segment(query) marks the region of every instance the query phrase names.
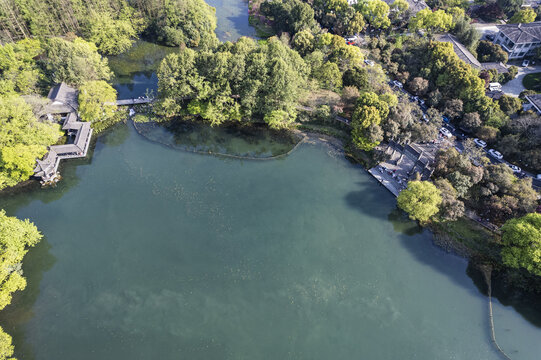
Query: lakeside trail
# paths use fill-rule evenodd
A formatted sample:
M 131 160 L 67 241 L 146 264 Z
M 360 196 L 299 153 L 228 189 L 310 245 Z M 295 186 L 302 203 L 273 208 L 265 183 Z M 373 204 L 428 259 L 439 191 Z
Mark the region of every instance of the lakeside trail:
M 500 353 L 503 358 L 508 360 L 512 360 L 509 355 L 507 355 L 498 343 L 496 338 L 494 320 L 493 316 L 492 295 L 491 281 L 492 267 L 488 265 L 479 266 L 484 276 L 487 286 L 488 299 L 489 313 L 488 311 L 489 317 L 489 322 L 491 337 L 491 341 L 495 347 L 498 352 Z

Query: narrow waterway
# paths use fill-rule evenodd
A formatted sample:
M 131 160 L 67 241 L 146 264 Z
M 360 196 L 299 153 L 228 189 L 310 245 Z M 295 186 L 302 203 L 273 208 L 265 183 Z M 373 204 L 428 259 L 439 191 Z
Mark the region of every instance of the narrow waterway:
M 40 189 L 0 196 L 0 204 L 9 214 L 34 221 L 46 238 L 25 257 L 24 271 L 29 287 L 15 295 L 13 304 L 1 313 L 0 323 L 14 338 L 18 360 L 125 359 L 311 359 L 427 359 L 501 359 L 490 342 L 486 297 L 478 287 L 480 277 L 463 260 L 432 245 L 432 236 L 396 211 L 395 199 L 359 166 L 349 163 L 340 152 L 319 142 L 303 143 L 288 156 L 277 160 L 251 161 L 196 154 L 185 149 L 206 149 L 266 157 L 291 149 L 293 141 L 263 130 L 213 129 L 195 124 L 176 124 L 150 128 L 143 137 L 129 124 L 121 125 L 99 138 L 89 159 L 66 162 L 62 169 L 63 179 L 56 188 Z M 514 360 L 536 360 L 541 352 L 541 322 L 538 309 L 505 298 L 505 306 L 495 298 L 494 315 L 499 343 Z M 136 97 L 156 88 L 155 70 L 159 59 L 174 50 L 140 41 L 128 54 L 110 60 L 120 98 Z M 243 33 L 243 25 L 223 27 L 224 18 L 244 23 L 236 11 L 247 6 L 243 1 L 224 1 L 232 13 L 218 9 L 219 33 Z

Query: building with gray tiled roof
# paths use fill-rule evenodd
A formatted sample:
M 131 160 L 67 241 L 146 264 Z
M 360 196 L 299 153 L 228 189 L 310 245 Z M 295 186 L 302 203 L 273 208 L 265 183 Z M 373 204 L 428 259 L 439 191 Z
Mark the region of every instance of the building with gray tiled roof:
M 65 130 L 73 142 L 68 144 L 50 146 L 47 154 L 42 160 L 38 159 L 34 172 L 34 176 L 41 179 L 44 183 L 55 179 L 60 161 L 64 159 L 86 157 L 92 134 L 92 129 L 90 123 L 79 121 L 76 111 L 78 106 L 77 99 L 77 90 L 70 87 L 63 83 L 53 87 L 49 93 L 48 97 L 51 103 L 48 105 L 47 110 L 50 114 L 60 114 L 65 116 L 64 119 L 62 129 Z
M 530 56 L 534 55 L 536 50 L 541 44 L 541 21 L 524 24 L 514 24 L 498 25 L 499 33 L 494 39 L 494 43 L 500 45 L 503 49 L 509 53 L 509 59 L 520 59 L 526 56 Z
M 534 95 L 529 95 L 525 96 L 525 98 L 531 105 L 535 110 L 537 113 L 541 115 L 541 94 L 532 94 Z
M 443 42 L 448 42 L 453 45 L 453 49 L 457 56 L 467 64 L 479 70 L 489 70 L 494 69 L 498 71 L 498 73 L 507 73 L 508 71 L 506 65 L 500 62 L 490 62 L 480 63 L 477 59 L 454 35 L 450 34 L 445 34 L 437 37 L 437 40 Z

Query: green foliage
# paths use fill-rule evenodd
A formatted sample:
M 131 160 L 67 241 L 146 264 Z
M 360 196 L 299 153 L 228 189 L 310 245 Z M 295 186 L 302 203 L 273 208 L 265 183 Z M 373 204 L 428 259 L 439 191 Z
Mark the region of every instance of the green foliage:
M 4 1 L 0 11 L 0 42 L 12 41 L 33 36 L 43 38 L 58 36 L 77 34 L 95 38 L 101 51 L 117 53 L 126 47 L 126 38 L 132 37 L 133 31 L 138 32 L 142 29 L 142 15 L 137 11 L 125 0 L 72 0 L 68 1 L 58 0 L 18 0 L 14 1 Z M 98 34 L 101 29 L 102 34 Z
M 171 54 L 163 60 L 158 71 L 160 100 L 159 107 L 160 113 L 168 117 L 187 115 L 197 115 L 215 125 L 228 120 L 236 121 L 254 116 L 271 121 L 274 126 L 280 122 L 289 123 L 295 119 L 297 103 L 300 92 L 304 88 L 309 70 L 302 58 L 293 50 L 284 45 L 278 38 L 272 38 L 265 42 L 257 43 L 247 38 L 242 38 L 235 43 L 224 43 L 214 50 L 197 52 L 190 49 L 183 49 L 177 54 Z M 278 109 L 288 114 L 287 120 L 283 114 Z
M 447 31 L 452 28 L 453 22 L 453 16 L 449 14 L 442 10 L 438 10 L 433 12 L 429 9 L 422 9 L 410 20 L 409 27 L 411 31 L 414 31 L 422 29 L 427 31 L 431 33 L 438 31 Z
M 314 12 L 310 5 L 300 0 L 270 0 L 262 3 L 260 9 L 261 13 L 273 19 L 273 27 L 277 33 L 288 32 L 291 36 L 302 30 L 311 30 L 316 28 L 317 24 L 314 18 Z
M 56 83 L 65 82 L 69 84 L 78 86 L 88 81 L 99 80 L 109 80 L 112 75 L 109 69 L 107 59 L 102 57 L 97 51 L 97 47 L 93 44 L 77 37 L 72 41 L 65 40 L 60 38 L 52 38 L 47 41 L 45 48 L 46 50 L 46 59 L 44 59 L 44 63 L 46 71 L 49 75 L 51 80 Z
M 85 83 L 80 87 L 78 97 L 79 107 L 78 111 L 82 121 L 95 122 L 103 121 L 112 118 L 116 109 L 116 91 L 108 84 L 104 81 L 89 81 Z
M 512 219 L 506 222 L 502 228 L 503 233 L 502 240 L 504 247 L 502 250 L 502 258 L 504 263 L 509 266 L 515 268 L 524 268 L 534 275 L 541 276 L 541 214 L 536 213 L 532 213 L 519 218 Z
M 510 115 L 517 113 L 518 111 L 522 109 L 522 102 L 516 97 L 509 96 L 504 94 L 498 101 L 498 103 L 501 109 L 505 114 Z
M 315 0 L 312 6 L 317 20 L 323 28 L 331 29 L 336 35 L 351 35 L 361 32 L 365 25 L 364 16 L 353 7 L 348 4 L 347 0 L 333 0 L 329 1 L 323 0 Z
M 58 125 L 47 122 L 41 122 L 36 120 L 29 105 L 20 97 L 15 95 L 7 95 L 5 96 L 0 96 L 0 190 L 6 187 L 15 185 L 21 181 L 27 180 L 32 173 L 36 158 L 41 157 L 46 153 L 47 146 L 55 143 L 62 134 Z
M 28 220 L 23 221 L 16 218 L 6 216 L 5 211 L 0 209 L 0 310 L 5 308 L 11 302 L 13 291 L 22 290 L 26 287 L 26 281 L 22 274 L 21 264 L 24 256 L 27 252 L 29 247 L 34 246 L 41 240 L 42 236 L 34 225 Z M 14 349 L 11 336 L 0 327 L 0 360 L 16 360 L 12 357 Z
M 530 23 L 536 20 L 537 15 L 534 10 L 530 8 L 525 8 L 527 9 L 522 9 L 514 13 L 514 15 L 509 19 L 508 23 Z
M 412 220 L 417 220 L 422 224 L 426 223 L 435 215 L 439 212 L 439 207 L 442 202 L 441 192 L 437 189 L 435 185 L 426 181 L 409 181 L 407 189 L 401 191 L 397 199 L 398 207 L 407 212 Z
M 0 360 L 16 360 L 16 359 L 12 357 L 14 351 L 14 347 L 12 344 L 12 337 L 8 334 L 0 327 Z
M 14 43 L 10 43 L 0 46 L 0 80 L 10 81 L 13 85 L 14 90 L 20 93 L 28 94 L 36 90 L 39 81 L 43 78 L 43 74 L 37 65 L 34 59 L 43 53 L 40 41 L 32 39 L 25 39 Z
M 502 47 L 490 41 L 483 40 L 479 42 L 477 49 L 477 53 L 479 61 L 484 62 L 500 62 L 507 63 L 508 59 L 508 53 L 501 48 Z
M 117 17 L 107 12 L 96 12 L 92 13 L 88 21 L 87 29 L 85 32 L 86 38 L 97 45 L 99 51 L 106 54 L 117 55 L 124 52 L 130 48 L 134 41 L 133 40 L 144 27 L 142 19 L 137 16 L 135 10 L 123 2 L 124 6 Z
M 385 29 L 390 26 L 390 22 L 389 15 L 390 9 L 388 5 L 384 1 L 380 0 L 361 0 L 353 7 L 363 15 L 367 23 L 373 28 L 381 29 Z
M 332 62 L 325 62 L 319 69 L 316 73 L 316 78 L 319 82 L 322 88 L 334 91 L 340 89 L 342 86 L 342 75 L 339 68 L 337 64 Z
M 189 47 L 210 48 L 216 46 L 218 42 L 215 32 L 217 21 L 215 13 L 215 9 L 210 6 L 203 0 L 170 0 L 166 1 L 146 0 L 136 0 L 134 6 L 144 13 L 146 18 L 150 19 L 150 24 L 147 31 L 151 36 L 156 38 L 160 42 L 170 46 L 176 46 L 184 44 Z
M 526 74 L 524 77 L 522 81 L 524 86 L 526 89 L 541 92 L 541 72 L 536 72 L 538 73 L 534 73 Z
M 366 92 L 361 94 L 357 101 L 357 106 L 354 111 L 352 118 L 352 138 L 353 142 L 360 150 L 369 151 L 379 144 L 379 143 L 383 138 L 383 132 L 379 126 L 382 120 L 386 119 L 389 113 L 389 105 L 376 94 L 372 92 Z
M 25 289 L 26 281 L 22 276 L 22 272 L 20 267 L 22 260 L 28 249 L 36 244 L 41 240 L 42 236 L 34 225 L 28 220 L 21 221 L 13 217 L 8 217 L 3 210 L 0 210 L 0 243 L 1 247 L 0 258 L 1 263 L 0 270 L 0 310 L 4 308 L 10 303 L 13 291 Z

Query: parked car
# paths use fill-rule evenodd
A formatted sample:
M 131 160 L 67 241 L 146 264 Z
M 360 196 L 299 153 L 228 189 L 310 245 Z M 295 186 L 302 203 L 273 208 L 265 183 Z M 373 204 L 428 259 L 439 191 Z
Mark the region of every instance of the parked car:
M 422 115 L 422 120 L 426 122 L 427 124 L 429 121 L 429 119 L 427 115 L 425 114 Z
M 530 60 L 524 60 L 522 64 L 523 67 L 528 67 L 530 62 L 528 61 Z
M 367 59 L 364 60 L 365 64 L 366 64 L 370 66 L 374 66 L 375 64 L 375 62 L 371 60 Z
M 448 138 L 451 138 L 452 136 L 452 135 L 451 131 L 446 128 L 442 127 L 443 128 L 439 128 L 441 129 L 439 130 L 441 134 Z
M 488 151 L 489 155 L 490 155 L 494 158 L 498 160 L 502 160 L 503 159 L 503 155 L 499 152 L 493 149 L 489 149 Z
M 515 173 L 521 173 L 522 171 L 523 170 L 519 167 L 515 165 L 508 163 L 507 164 L 511 170 Z
M 487 143 L 483 140 L 476 138 L 473 140 L 476 145 L 482 148 L 485 148 L 487 145 Z
M 444 116 L 442 116 L 442 119 L 444 123 L 449 124 L 450 124 L 450 121 L 448 117 Z
M 393 80 L 393 85 L 399 88 L 402 88 L 403 86 L 404 85 L 400 82 L 396 80 Z
M 348 41 L 353 42 L 357 40 L 357 36 L 353 35 L 351 36 L 349 36 L 345 37 L 345 40 Z
M 490 41 L 493 41 L 495 38 L 496 37 L 492 34 L 488 34 L 487 36 L 486 34 L 486 39 Z

